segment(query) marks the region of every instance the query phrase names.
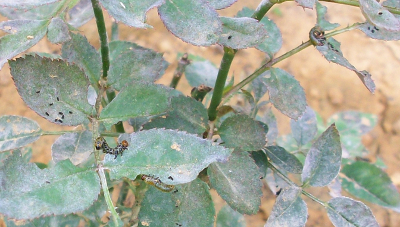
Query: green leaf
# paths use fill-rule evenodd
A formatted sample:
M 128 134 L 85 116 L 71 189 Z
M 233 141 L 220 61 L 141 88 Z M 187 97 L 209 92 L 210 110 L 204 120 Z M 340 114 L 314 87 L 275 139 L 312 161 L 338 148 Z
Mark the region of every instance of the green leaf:
M 288 151 L 294 153 L 292 152 L 297 152 L 299 151 L 299 147 L 297 146 L 297 142 L 294 138 L 292 134 L 287 134 L 289 135 L 285 135 L 277 137 L 276 143 L 280 146 L 285 148 Z
M 49 41 L 56 44 L 61 43 L 63 43 L 71 39 L 71 37 L 69 34 L 68 26 L 67 25 L 61 18 L 57 17 L 56 18 L 52 18 L 49 25 L 48 26 L 48 31 L 47 36 Z
M 68 23 L 72 26 L 76 28 L 78 28 L 86 23 L 95 16 L 94 15 L 92 4 L 90 0 L 80 0 L 72 9 L 68 11 L 69 17 Z
M 47 217 L 36 218 L 32 220 L 20 220 L 13 222 L 15 221 L 9 220 L 5 220 L 7 227 L 25 227 L 50 226 L 79 226 L 79 223 L 83 218 L 76 214 L 70 214 L 66 216 L 64 215 L 51 216 Z
M 151 8 L 158 7 L 163 4 L 166 0 L 148 0 L 144 1 L 138 0 L 123 0 L 115 1 L 103 0 L 99 0 L 105 9 L 106 8 L 108 13 L 113 17 L 114 17 L 117 22 L 120 21 L 129 26 L 140 28 L 151 28 L 153 27 L 145 23 L 146 19 L 146 14 Z
M 268 159 L 265 153 L 261 150 L 257 151 L 253 151 L 249 152 L 251 157 L 254 161 L 257 166 L 258 166 L 260 174 L 263 178 L 265 178 L 267 169 L 268 168 L 267 163 L 268 163 Z
M 343 166 L 342 172 L 346 177 L 341 178 L 342 182 L 342 188 L 354 195 L 362 199 L 394 210 L 400 213 L 400 195 L 396 188 L 387 174 L 381 169 L 372 164 L 359 161 L 357 161 L 351 164 Z
M 103 217 L 106 213 L 108 208 L 103 194 L 100 194 L 97 200 L 86 210 L 82 212 L 82 214 L 85 218 L 90 219 L 86 221 L 91 221 L 92 226 L 96 226 L 100 224 L 101 224 L 101 220 L 99 220 L 99 217 Z M 88 227 L 90 223 L 86 223 Z
M 222 26 L 217 13 L 205 0 L 166 0 L 166 3 L 157 8 L 161 19 L 168 30 L 176 36 L 186 42 L 200 46 L 209 46 L 214 44 L 218 41 L 220 33 L 222 30 Z
M 275 172 L 268 168 L 267 170 L 265 179 L 267 184 L 273 194 L 278 195 L 282 192 L 282 189 L 290 187 L 290 185 L 285 181 Z M 280 171 L 284 173 L 282 174 L 286 174 L 287 173 L 283 170 Z
M 246 225 L 245 219 L 243 215 L 236 211 L 231 208 L 230 206 L 226 205 L 223 207 L 222 207 L 218 214 L 216 222 L 216 227 L 245 227 Z
M 114 123 L 136 117 L 142 117 L 161 114 L 165 113 L 170 107 L 170 97 L 173 93 L 173 89 L 160 85 L 148 83 L 141 83 L 137 82 L 129 85 L 122 89 L 118 94 L 102 111 L 100 115 L 100 120 L 105 124 L 106 128 L 111 127 Z
M 208 2 L 211 6 L 213 8 L 218 10 L 226 8 L 230 6 L 238 0 L 208 0 Z
M 148 122 L 153 118 L 151 117 L 136 117 L 134 118 L 130 118 L 128 121 L 128 122 L 133 128 L 135 133 L 136 132 L 141 130 L 143 125 Z
M 87 100 L 88 79 L 78 66 L 68 64 L 65 60 L 45 58 L 33 55 L 25 55 L 25 56 L 9 62 L 11 69 L 11 73 L 20 95 L 27 105 L 38 114 L 51 122 L 63 125 L 78 125 L 88 121 L 87 117 L 92 113 L 92 109 Z
M 296 121 L 292 120 L 291 118 L 290 124 L 293 136 L 297 142 L 299 147 L 303 146 L 309 142 L 313 139 L 317 132 L 317 121 L 315 112 L 308 106 L 307 105 L 306 110 L 302 116 Z
M 68 159 L 75 165 L 77 165 L 85 161 L 93 151 L 92 132 L 87 130 L 76 133 L 67 133 L 59 137 L 54 143 L 51 148 L 53 161 L 56 163 L 63 160 Z
M 248 153 L 238 152 L 233 152 L 228 161 L 224 163 L 213 163 L 208 167 L 207 171 L 212 187 L 215 188 L 219 195 L 234 209 L 243 214 L 255 214 L 258 212 L 261 202 L 262 190 L 261 192 L 262 185 L 260 178 L 260 173 L 257 166 L 251 158 L 250 158 Z
M 309 185 L 317 187 L 327 186 L 338 174 L 340 169 L 342 153 L 339 134 L 338 130 L 336 128 L 335 124 L 332 124 L 313 144 L 311 148 L 306 157 L 306 158 L 302 174 L 302 179 L 303 185 Z
M 218 43 L 222 45 L 230 47 L 234 49 L 242 49 L 256 46 L 262 42 L 267 36 L 267 31 L 264 26 L 255 19 L 246 17 L 237 18 L 221 17 L 220 18 L 223 26 L 221 35 L 219 38 Z
M 324 31 L 327 31 L 332 30 L 340 26 L 341 25 L 337 23 L 333 23 L 333 24 L 326 20 L 327 7 L 326 7 L 318 2 L 317 0 L 316 2 L 317 21 L 317 25 Z
M 23 9 L 25 8 L 20 9 L 13 7 L 0 7 L 0 14 L 1 14 L 11 20 L 48 20 L 56 13 L 55 10 L 59 9 L 60 5 L 64 3 L 63 1 L 61 2 L 56 2 L 48 4 L 38 6 L 28 9 Z
M 0 150 L 1 152 L 17 148 L 22 147 L 37 140 L 43 132 L 37 122 L 27 118 L 18 116 L 7 115 L 0 117 Z
M 370 74 L 366 71 L 365 70 L 361 71 L 357 70 L 346 58 L 344 58 L 342 53 L 340 49 L 340 43 L 334 39 L 330 37 L 331 38 L 328 38 L 324 45 L 320 46 L 316 46 L 316 48 L 329 62 L 333 62 L 354 71 L 366 87 L 371 93 L 374 93 L 375 87 L 374 81 L 372 79 Z
M 296 4 L 297 3 L 304 8 L 306 8 L 313 9 L 314 5 L 316 1 L 317 0 L 295 0 Z
M 125 86 L 130 83 L 139 81 L 144 82 L 153 82 L 162 76 L 168 63 L 163 59 L 162 54 L 146 48 L 141 47 L 134 43 L 122 41 L 114 41 L 109 43 L 110 53 L 110 67 L 108 79 L 108 84 L 117 90 L 121 90 Z
M 63 44 L 62 49 L 62 57 L 69 62 L 77 64 L 81 68 L 83 69 L 91 84 L 94 88 L 98 88 L 98 84 L 101 74 L 101 68 L 102 70 L 101 61 L 101 57 L 100 55 L 93 46 L 92 47 L 85 37 L 78 33 L 77 34 L 71 33 L 71 40 Z
M 305 202 L 301 198 L 301 189 L 296 187 L 284 188 L 277 198 L 269 217 L 264 227 L 283 226 L 300 227 L 305 226 L 307 219 L 307 207 Z
M 368 22 L 366 22 L 357 26 L 357 29 L 361 30 L 363 32 L 368 36 L 374 39 L 383 40 L 389 41 L 400 40 L 400 31 L 393 31 L 387 30 L 383 28 L 379 28 L 372 24 Z
M 20 155 L 20 151 L 14 151 L 13 155 L 4 162 L 0 169 L 0 205 L 0 212 L 10 218 L 19 219 L 31 219 L 46 215 L 63 215 L 81 211 L 89 207 L 97 198 L 100 191 L 100 184 L 99 179 L 96 173 L 93 169 L 85 169 L 77 168 L 68 160 L 60 162 L 52 168 L 40 170 L 35 164 L 24 162 Z
M 282 46 L 282 37 L 281 33 L 279 29 L 273 21 L 266 16 L 265 16 L 260 20 L 260 24 L 262 24 L 267 31 L 268 32 L 267 36 L 263 39 L 261 43 L 256 46 L 257 49 L 266 53 L 271 57 L 277 52 L 279 51 Z M 237 17 L 251 17 L 251 16 L 254 12 L 255 11 L 246 7 L 245 7 L 240 11 L 238 12 Z
M 196 178 L 193 182 L 176 186 L 176 190 L 172 193 L 166 193 L 152 187 L 146 192 L 146 196 L 142 202 L 139 217 L 139 226 L 143 227 L 148 226 L 180 226 L 203 227 L 212 227 L 214 224 L 214 219 L 215 211 L 211 196 L 209 192 L 207 184 Z
M 136 133 L 130 134 L 130 139 L 127 139 L 129 144 L 128 150 L 124 151 L 123 156 L 116 159 L 112 156 L 105 156 L 104 165 L 110 169 L 110 177 L 113 179 L 118 179 L 122 177 L 127 177 L 134 180 L 138 174 L 142 174 L 153 175 L 160 178 L 161 181 L 167 184 L 173 185 L 190 182 L 195 179 L 200 171 L 201 171 L 211 163 L 218 161 L 223 161 L 227 159 L 231 152 L 230 150 L 221 146 L 212 143 L 212 142 L 184 132 L 162 129 L 153 129 L 146 131 L 141 131 Z
M 297 119 L 303 114 L 306 109 L 307 104 L 304 90 L 300 85 L 298 81 L 290 74 L 283 70 L 278 68 L 272 68 L 261 75 L 267 87 L 269 92 L 270 100 L 277 109 L 284 114 L 293 119 Z
M 363 14 L 370 23 L 380 28 L 382 28 L 393 31 L 400 31 L 400 21 L 391 13 L 384 7 L 381 4 L 374 0 L 359 0 L 360 6 L 361 9 Z
M 208 124 L 208 118 L 207 111 L 203 104 L 199 102 L 192 98 L 184 96 L 179 96 L 177 97 L 172 97 L 171 101 L 171 105 L 174 109 L 170 111 L 164 116 L 154 118 L 148 123 L 144 125 L 143 129 L 159 128 L 172 129 L 176 129 L 180 131 L 185 131 L 192 134 L 196 134 L 201 135 L 207 130 Z
M 0 38 L 0 70 L 5 63 L 6 63 L 8 59 L 12 59 L 12 58 L 33 46 L 43 38 L 47 31 L 48 20 L 16 20 L 14 21 L 7 21 L 0 23 L 0 27 L 9 30 L 11 34 L 4 36 Z
M 329 207 L 326 208 L 329 218 L 335 226 L 348 227 L 357 226 L 380 227 L 369 207 L 362 203 L 363 202 L 356 201 L 350 198 L 344 197 L 337 197 L 331 199 L 328 203 Z
M 215 86 L 215 82 L 217 77 L 218 71 L 217 67 L 215 67 L 215 65 L 209 61 L 205 60 L 206 61 L 196 61 L 186 66 L 185 71 L 185 75 L 190 85 L 190 86 L 195 87 L 202 85 L 202 84 L 212 88 Z
M 268 126 L 268 132 L 266 136 L 267 138 L 267 144 L 270 145 L 274 144 L 276 139 L 277 138 L 279 133 L 278 131 L 277 122 L 275 116 L 272 111 L 271 108 L 268 108 L 268 109 L 264 111 L 264 113 L 262 117 L 260 117 L 260 121 L 266 123 Z
M 265 145 L 266 134 L 263 127 L 260 122 L 254 120 L 246 115 L 237 114 L 226 119 L 221 125 L 218 129 L 219 134 L 221 138 L 225 143 L 224 146 L 238 149 L 242 151 L 253 151 L 262 149 Z
M 263 151 L 267 153 L 266 154 L 271 160 L 271 161 L 277 165 L 281 168 L 291 173 L 299 174 L 302 173 L 302 169 L 303 167 L 300 161 L 292 154 L 286 151 L 283 147 L 275 146 L 269 146 L 263 149 Z
M 11 7 L 19 9 L 27 9 L 32 8 L 43 5 L 61 1 L 62 0 L 3 0 L 0 2 L 0 6 L 3 7 Z
M 372 114 L 355 111 L 345 111 L 333 115 L 327 120 L 328 124 L 335 123 L 340 133 L 343 151 L 346 156 L 344 157 L 362 157 L 366 149 L 361 140 L 362 140 L 361 136 L 367 133 L 374 128 L 377 122 L 377 116 Z

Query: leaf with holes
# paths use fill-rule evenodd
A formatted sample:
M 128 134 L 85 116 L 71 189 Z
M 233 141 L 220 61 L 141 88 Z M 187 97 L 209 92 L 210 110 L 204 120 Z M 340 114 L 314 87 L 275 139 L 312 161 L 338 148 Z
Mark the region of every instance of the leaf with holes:
M 71 40 L 63 44 L 62 49 L 62 57 L 69 62 L 77 64 L 81 68 L 83 69 L 91 84 L 94 88 L 98 89 L 98 84 L 101 74 L 102 67 L 101 62 L 101 57 L 99 53 L 88 41 L 85 37 L 80 34 L 71 33 Z
M 13 21 L 6 21 L 0 23 L 0 27 L 4 30 L 8 30 L 9 35 L 4 36 L 0 38 L 0 70 L 5 63 L 6 63 L 8 59 L 12 59 L 12 58 L 33 46 L 43 38 L 47 31 L 48 20 L 17 20 Z
M 134 43 L 122 41 L 114 41 L 109 43 L 110 53 L 110 67 L 108 79 L 108 85 L 117 90 L 121 90 L 126 85 L 136 81 L 145 82 L 153 82 L 162 76 L 168 64 L 163 58 L 161 53 L 158 53 L 150 49 L 144 48 Z
M 265 27 L 255 19 L 246 17 L 237 18 L 221 17 L 220 18 L 223 26 L 221 35 L 218 41 L 219 44 L 230 47 L 234 49 L 242 49 L 256 46 L 260 44 L 267 36 L 267 31 Z
M 374 0 L 359 0 L 360 6 L 361 9 L 363 14 L 370 23 L 377 26 L 377 27 L 382 28 L 393 31 L 400 31 L 400 22 L 397 18 L 378 2 Z
M 277 198 L 269 217 L 264 227 L 282 226 L 301 227 L 305 226 L 307 219 L 307 206 L 305 202 L 300 197 L 302 192 L 301 188 L 294 187 L 290 187 L 282 190 Z
M 209 166 L 207 170 L 207 173 L 210 179 L 211 186 L 216 189 L 218 193 L 232 208 L 243 214 L 255 214 L 258 212 L 261 202 L 262 190 L 261 192 L 262 185 L 260 178 L 260 173 L 257 166 L 247 152 L 233 152 L 228 161 L 224 163 L 214 163 Z
M 70 159 L 70 160 L 75 166 L 85 161 L 93 151 L 92 135 L 92 131 L 83 131 L 78 133 L 67 133 L 59 137 L 54 143 L 51 148 L 53 161 L 56 163 L 66 159 Z
M 309 185 L 317 187 L 327 186 L 338 174 L 340 169 L 342 153 L 339 134 L 338 130 L 336 128 L 335 124 L 332 124 L 313 144 L 306 157 L 305 163 L 303 169 L 302 176 L 301 174 L 303 185 Z
M 327 31 L 332 30 L 340 26 L 340 24 L 336 23 L 330 23 L 330 22 L 326 20 L 327 7 L 326 7 L 318 2 L 317 0 L 316 3 L 317 21 L 317 25 L 322 28 L 323 31 Z
M 375 85 L 373 80 L 372 79 L 370 74 L 366 71 L 365 70 L 361 71 L 357 70 L 343 55 L 340 49 L 340 43 L 334 39 L 330 37 L 331 38 L 328 38 L 324 45 L 320 46 L 316 46 L 316 48 L 329 62 L 333 62 L 340 65 L 345 67 L 355 72 L 360 79 L 366 87 L 371 93 L 374 93 L 375 89 Z
M 284 114 L 293 119 L 297 119 L 303 114 L 306 109 L 307 104 L 304 90 L 300 85 L 298 81 L 290 74 L 282 69 L 276 68 L 271 68 L 271 69 L 262 74 L 261 76 L 265 83 L 268 89 L 270 100 L 277 109 Z
M 215 86 L 215 82 L 217 77 L 218 71 L 217 67 L 214 64 L 207 60 L 203 60 L 205 61 L 195 61 L 185 67 L 185 76 L 189 83 L 191 87 L 197 87 L 203 84 L 207 86 L 212 88 Z
M 71 65 L 67 62 L 59 59 L 53 59 L 41 57 L 34 55 L 25 55 L 25 56 L 9 62 L 11 73 L 20 95 L 27 105 L 41 116 L 52 122 L 63 125 L 78 125 L 88 121 L 88 117 L 92 112 L 92 108 L 87 101 L 87 91 L 89 83 L 87 78 L 82 70 L 75 65 Z
M 350 198 L 344 197 L 337 197 L 331 199 L 328 203 L 329 207 L 326 207 L 326 210 L 331 221 L 335 226 L 361 226 L 376 227 L 380 227 L 369 207 L 362 203 L 363 202 L 356 201 Z
M 245 227 L 246 225 L 245 219 L 244 216 L 235 210 L 233 210 L 230 206 L 226 205 L 223 207 L 222 207 L 218 214 L 216 222 L 216 227 Z
M 218 129 L 219 134 L 221 138 L 224 142 L 226 147 L 234 148 L 243 151 L 252 151 L 259 150 L 263 148 L 265 144 L 266 134 L 262 125 L 261 122 L 256 121 L 246 115 L 237 114 L 226 119 L 221 125 Z
M 57 17 L 56 18 L 52 18 L 49 25 L 48 24 L 48 29 L 47 36 L 49 41 L 56 44 L 63 43 L 71 39 L 71 37 L 69 34 L 69 30 L 67 25 L 61 18 Z
M 263 38 L 261 43 L 256 46 L 256 48 L 263 52 L 268 53 L 269 57 L 272 57 L 275 53 L 279 51 L 282 46 L 283 41 L 281 33 L 279 29 L 273 21 L 266 16 L 265 16 L 260 20 L 260 24 L 262 24 L 267 31 L 268 32 L 267 36 Z M 254 12 L 255 11 L 246 7 L 245 7 L 240 11 L 239 11 L 236 17 L 251 17 L 251 16 Z
M 342 172 L 345 176 L 341 178 L 342 184 L 342 188 L 355 196 L 367 201 L 392 209 L 400 213 L 400 195 L 395 186 L 392 182 L 388 175 L 381 169 L 372 164 L 364 162 L 358 161 L 348 165 L 344 165 Z
M 140 212 L 138 216 L 139 220 L 139 227 L 154 226 L 213 226 L 214 222 L 215 209 L 212 200 L 207 184 L 200 180 L 197 179 L 189 183 L 176 186 L 174 191 L 170 193 L 166 193 L 151 187 L 146 193 L 146 195 L 141 204 Z
M 158 10 L 160 17 L 167 29 L 180 39 L 191 44 L 201 46 L 209 46 L 214 44 L 217 42 L 222 30 L 222 26 L 217 13 L 205 0 L 166 0 L 165 4 L 161 5 Z
M 114 156 L 106 156 L 104 162 L 105 167 L 110 168 L 110 177 L 113 179 L 118 179 L 122 177 L 127 177 L 134 180 L 138 174 L 144 174 L 158 176 L 163 183 L 175 185 L 189 182 L 196 178 L 199 173 L 211 163 L 219 161 L 226 161 L 231 152 L 231 150 L 215 144 L 208 140 L 200 138 L 195 135 L 172 130 L 160 129 L 150 129 L 152 130 L 142 131 L 131 134 L 128 140 L 129 145 L 128 150 L 124 151 L 123 157 L 114 159 Z
M 30 119 L 24 117 L 7 115 L 9 116 L 0 116 L 0 152 L 1 152 L 17 148 L 22 147 L 37 140 L 43 132 L 38 124 L 38 123 Z
M 170 97 L 173 96 L 173 89 L 160 85 L 149 83 L 141 83 L 137 82 L 131 84 L 120 91 L 116 97 L 101 111 L 99 120 L 103 122 L 106 128 L 108 128 L 119 121 L 123 121 L 135 117 L 143 117 L 162 114 L 167 112 L 170 107 Z
M 302 116 L 296 121 L 292 120 L 291 118 L 290 124 L 293 136 L 297 142 L 299 147 L 303 146 L 309 142 L 313 139 L 317 132 L 317 121 L 315 112 L 308 106 L 307 106 L 306 110 Z
M 8 158 L 0 168 L 0 205 L 0 213 L 10 218 L 17 219 L 30 219 L 42 216 L 55 215 L 63 215 L 81 211 L 90 207 L 97 198 L 100 191 L 100 182 L 96 172 L 92 169 L 85 169 L 76 167 L 68 160 L 60 162 L 50 169 L 40 169 L 33 163 L 27 163 L 22 159 L 19 151 L 14 151 L 13 155 Z
M 171 105 L 174 109 L 170 111 L 164 116 L 154 118 L 148 123 L 143 126 L 143 129 L 147 130 L 153 128 L 176 129 L 180 131 L 185 131 L 192 134 L 196 134 L 201 135 L 207 130 L 208 122 L 208 118 L 207 111 L 203 104 L 199 102 L 192 98 L 184 96 L 180 96 L 176 97 L 172 97 L 171 101 Z
M 150 9 L 154 8 L 164 4 L 165 0 L 148 0 L 144 1 L 140 0 L 123 0 L 115 1 L 103 0 L 99 0 L 105 9 L 106 8 L 109 14 L 114 17 L 116 21 L 120 21 L 129 26 L 137 28 L 151 28 L 153 27 L 145 23 L 146 19 L 146 14 Z
M 300 161 L 292 154 L 286 151 L 283 147 L 275 146 L 269 146 L 263 149 L 264 152 L 265 150 L 266 155 L 270 158 L 273 163 L 277 165 L 281 168 L 291 173 L 300 174 L 302 171 L 303 166 L 302 165 Z

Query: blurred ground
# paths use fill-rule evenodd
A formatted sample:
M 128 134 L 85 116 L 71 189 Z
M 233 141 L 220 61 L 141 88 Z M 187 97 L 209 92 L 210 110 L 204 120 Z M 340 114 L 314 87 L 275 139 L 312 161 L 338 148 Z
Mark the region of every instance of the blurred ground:
M 370 94 L 353 72 L 326 61 L 313 46 L 276 65 L 294 75 L 300 82 L 306 92 L 308 104 L 325 119 L 334 113 L 344 110 L 356 110 L 375 114 L 379 116 L 379 122 L 376 128 L 362 139 L 370 152 L 370 158 L 373 162 L 376 156 L 381 157 L 388 167 L 387 172 L 399 190 L 400 188 L 400 81 L 399 75 L 400 61 L 400 42 L 386 42 L 369 39 L 361 31 L 352 31 L 335 37 L 342 45 L 343 54 L 357 69 L 370 71 L 377 86 L 376 94 Z M 202 47 L 196 47 L 182 42 L 167 31 L 157 15 L 157 11 L 153 8 L 148 15 L 148 22 L 154 29 L 142 30 L 130 28 L 123 25 L 120 26 L 120 39 L 135 42 L 145 47 L 153 49 L 164 54 L 165 59 L 171 64 L 167 70 L 165 75 L 159 82 L 165 84 L 169 84 L 176 65 L 176 57 L 178 52 L 185 52 L 201 56 L 219 65 L 222 55 L 222 50 L 220 46 Z M 275 22 L 281 30 L 284 42 L 278 56 L 292 49 L 308 39 L 308 32 L 314 25 L 316 20 L 315 11 L 298 7 L 295 2 L 289 2 L 273 7 L 267 16 Z M 19 115 L 28 117 L 38 121 L 44 130 L 55 130 L 63 129 L 48 122 L 26 107 L 16 91 L 6 65 L 0 72 L 0 115 Z M 234 74 L 236 83 L 250 74 L 259 66 L 264 57 L 261 52 L 252 49 L 240 50 L 233 61 L 230 75 Z M 355 7 L 325 3 L 328 8 L 329 21 L 339 23 L 343 26 L 364 20 L 359 9 Z M 247 225 L 254 227 L 263 226 L 270 213 L 276 197 L 265 187 L 263 201 L 260 211 L 256 216 L 246 216 Z M 33 143 L 33 160 L 39 162 L 49 162 L 51 145 L 57 136 L 46 136 Z M 332 226 L 322 206 L 306 199 L 309 211 L 309 219 L 306 226 Z M 400 215 L 371 204 L 366 204 L 372 208 L 373 212 L 381 226 L 396 226 L 400 221 Z M 227 9 L 218 12 L 224 16 L 233 16 L 244 6 L 255 9 L 259 1 L 251 0 L 241 0 Z M 98 36 L 94 20 L 79 29 L 88 37 L 92 45 L 99 49 Z M 60 46 L 50 44 L 44 40 L 28 51 L 53 52 L 59 52 Z M 277 112 L 278 125 L 281 135 L 289 132 L 289 119 Z M 329 197 L 326 189 L 317 189 L 310 192 L 327 201 Z M 177 89 L 189 94 L 190 88 L 186 80 L 182 79 Z M 224 202 L 214 192 L 217 210 L 223 206 Z M 107 16 L 109 32 L 111 25 L 111 19 Z

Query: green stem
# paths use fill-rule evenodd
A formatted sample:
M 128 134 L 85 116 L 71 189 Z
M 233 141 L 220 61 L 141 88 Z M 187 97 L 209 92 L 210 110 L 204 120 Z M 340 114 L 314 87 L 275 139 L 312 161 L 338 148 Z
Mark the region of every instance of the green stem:
M 180 59 L 178 62 L 178 64 L 177 68 L 174 73 L 173 78 L 170 84 L 170 88 L 171 87 L 175 89 L 181 78 L 184 72 L 187 65 L 191 63 L 190 62 L 188 59 L 188 55 L 186 52 Z
M 293 182 L 284 174 L 271 163 L 269 162 L 267 162 L 268 167 L 273 171 L 277 173 L 281 179 L 282 179 L 291 186 L 298 187 L 294 182 Z M 320 204 L 325 207 L 327 207 L 327 204 L 311 194 L 307 192 L 302 189 L 302 194 L 308 197 L 314 201 L 319 203 Z
M 215 85 L 213 94 L 210 105 L 208 109 L 208 113 L 209 119 L 210 121 L 214 121 L 216 119 L 217 113 L 217 108 L 219 105 L 221 101 L 224 88 L 227 77 L 230 67 L 231 64 L 236 52 L 237 51 L 233 49 L 228 47 L 224 47 L 224 54 L 223 56 Z
M 108 189 L 107 182 L 105 174 L 104 169 L 101 165 L 98 165 L 98 174 L 100 178 L 101 182 L 101 184 L 105 199 L 109 210 L 110 210 L 113 221 L 115 225 L 115 226 L 119 226 L 119 222 L 118 221 L 119 217 L 114 207 L 110 194 Z
M 84 130 L 69 130 L 65 131 L 44 131 L 40 134 L 43 135 L 62 135 L 68 133 L 82 132 Z
M 103 72 L 103 79 L 107 78 L 109 67 L 110 62 L 109 61 L 109 50 L 108 46 L 107 35 L 104 18 L 102 9 L 100 5 L 99 4 L 98 0 L 91 0 L 96 20 L 97 27 L 100 38 L 101 47 L 101 51 Z
M 328 2 L 341 4 L 353 6 L 359 7 L 360 6 L 359 1 L 351 0 L 320 0 L 323 1 Z M 400 14 L 400 10 L 399 8 L 389 7 L 385 7 L 388 11 L 394 14 Z
M 268 0 L 263 0 L 259 5 L 251 17 L 259 21 L 260 21 L 269 10 L 275 3 L 274 1 Z
M 299 52 L 310 46 L 312 46 L 312 44 L 310 40 L 306 41 L 308 42 L 303 43 L 297 47 L 276 58 L 271 60 L 263 65 L 250 75 L 236 85 L 232 87 L 229 91 L 224 94 L 223 99 L 224 100 L 228 99 L 231 96 L 237 92 L 246 85 L 266 71 L 268 70 L 274 65 L 289 57 L 294 55 Z M 339 29 L 326 34 L 325 35 L 326 38 L 330 37 L 355 29 L 359 24 L 360 23 L 356 23 L 352 25 L 345 28 Z

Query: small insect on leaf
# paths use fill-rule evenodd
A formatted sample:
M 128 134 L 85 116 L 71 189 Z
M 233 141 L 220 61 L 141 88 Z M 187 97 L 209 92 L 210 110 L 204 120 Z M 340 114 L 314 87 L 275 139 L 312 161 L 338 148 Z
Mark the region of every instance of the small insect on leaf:
M 110 148 L 107 143 L 105 139 L 103 137 L 99 137 L 95 140 L 95 144 L 94 145 L 97 151 L 98 150 L 103 149 L 103 153 L 116 155 L 115 156 L 114 159 L 116 159 L 119 153 L 122 156 L 124 150 L 126 150 L 129 145 L 127 141 L 125 139 L 114 148 Z
M 141 178 L 144 182 L 150 185 L 152 185 L 158 189 L 164 192 L 169 192 L 173 190 L 174 188 L 174 186 L 173 185 L 169 185 L 164 183 L 157 177 L 152 176 L 148 175 L 142 175 Z

